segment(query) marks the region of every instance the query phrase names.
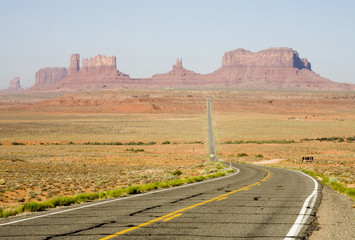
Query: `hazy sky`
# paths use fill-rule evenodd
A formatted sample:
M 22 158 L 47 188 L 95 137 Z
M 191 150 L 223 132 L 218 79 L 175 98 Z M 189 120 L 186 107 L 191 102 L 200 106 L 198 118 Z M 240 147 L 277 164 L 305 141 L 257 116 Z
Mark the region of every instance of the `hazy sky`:
M 132 77 L 150 77 L 156 73 L 164 73 L 170 71 L 177 58 L 182 57 L 184 67 L 199 73 L 210 73 L 221 66 L 221 60 L 224 52 L 240 48 L 257 51 L 272 47 L 290 47 L 299 52 L 300 57 L 307 57 L 312 64 L 312 69 L 317 73 L 334 81 L 341 82 L 355 83 L 355 1 L 351 0 L 299 0 L 295 1 L 279 0 L 214 0 L 140 0 L 99 0 L 95 1 L 83 0 L 0 0 L 0 89 L 7 88 L 11 79 L 17 76 L 21 78 L 21 85 L 26 88 L 34 85 L 35 71 L 45 67 L 68 67 L 71 54 L 78 53 L 83 57 L 87 58 L 102 54 L 109 56 L 116 56 L 118 69 Z

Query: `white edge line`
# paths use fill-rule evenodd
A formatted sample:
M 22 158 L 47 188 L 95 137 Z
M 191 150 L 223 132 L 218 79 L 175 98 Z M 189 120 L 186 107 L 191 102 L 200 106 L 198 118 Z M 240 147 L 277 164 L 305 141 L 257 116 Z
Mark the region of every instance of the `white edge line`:
M 284 239 L 284 240 L 288 240 L 295 239 L 308 219 L 312 211 L 315 204 L 317 198 L 318 186 L 318 182 L 312 177 L 302 172 L 298 171 L 296 171 L 312 179 L 313 180 L 315 185 L 313 190 L 311 194 L 308 196 L 303 205 L 296 220 Z M 313 197 L 313 199 L 310 205 L 308 203 L 312 199 Z M 308 206 L 308 204 L 309 205 L 309 209 Z
M 32 217 L 13 221 L 5 223 L 1 223 L 0 226 L 10 225 L 16 223 L 22 222 L 35 219 L 49 216 L 63 213 L 67 212 L 81 209 L 95 206 L 109 203 L 117 201 L 121 201 L 124 200 L 138 197 L 151 194 L 167 191 L 176 189 L 190 186 L 205 183 L 212 181 L 215 181 L 234 176 L 235 175 L 239 173 L 240 171 L 238 168 L 232 167 L 237 170 L 236 172 L 230 175 L 225 176 L 213 179 L 211 179 L 204 181 L 194 183 L 186 184 L 180 186 L 163 189 L 154 191 L 150 191 L 148 192 L 126 197 L 120 197 L 110 200 L 105 200 L 101 202 L 72 208 L 56 212 L 46 214 Z

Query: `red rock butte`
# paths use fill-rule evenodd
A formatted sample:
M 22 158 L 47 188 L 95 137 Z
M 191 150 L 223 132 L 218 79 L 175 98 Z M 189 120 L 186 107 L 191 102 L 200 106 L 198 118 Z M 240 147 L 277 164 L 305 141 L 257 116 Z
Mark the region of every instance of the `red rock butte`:
M 18 77 L 16 77 L 11 80 L 10 81 L 9 87 L 8 88 L 1 91 L 0 92 L 15 93 L 20 93 L 24 91 L 25 90 L 21 88 L 20 83 L 20 78 Z
M 104 89 L 150 89 L 173 88 L 225 88 L 248 89 L 288 89 L 311 90 L 355 90 L 355 84 L 349 84 L 333 82 L 319 75 L 312 71 L 310 62 L 305 58 L 300 58 L 298 52 L 289 48 L 270 48 L 255 53 L 243 49 L 239 49 L 225 53 L 222 59 L 222 67 L 209 74 L 200 74 L 184 68 L 182 63 L 182 59 L 178 59 L 170 72 L 161 74 L 156 74 L 149 78 L 143 78 L 135 79 L 117 70 L 116 60 L 116 56 L 108 57 L 100 55 L 87 59 L 83 57 L 81 67 L 80 66 L 80 54 L 72 54 L 69 68 L 42 68 L 36 73 L 35 84 L 29 91 L 90 91 Z

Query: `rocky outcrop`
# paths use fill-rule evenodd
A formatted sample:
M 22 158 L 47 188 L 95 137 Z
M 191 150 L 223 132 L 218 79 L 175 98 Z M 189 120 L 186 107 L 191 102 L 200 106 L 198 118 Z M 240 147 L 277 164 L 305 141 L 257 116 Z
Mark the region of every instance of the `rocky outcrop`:
M 202 74 L 196 73 L 183 67 L 182 59 L 177 59 L 176 63 L 168 73 L 156 74 L 149 78 L 132 79 L 127 75 L 117 70 L 116 56 L 108 57 L 100 55 L 87 59 L 83 57 L 81 69 L 80 66 L 80 54 L 72 54 L 70 61 L 69 75 L 65 68 L 47 68 L 39 70 L 36 74 L 36 84 L 29 90 L 52 91 L 88 91 L 102 89 L 122 89 L 129 88 L 133 89 L 160 88 L 200 88 L 198 87 L 213 88 L 266 89 L 289 89 L 312 90 L 355 90 L 355 84 L 346 84 L 333 82 L 320 76 L 312 71 L 311 64 L 306 58 L 300 58 L 298 52 L 290 48 L 271 48 L 257 52 L 253 52 L 239 48 L 233 51 L 226 52 L 222 58 L 222 67 L 209 74 Z
M 25 90 L 21 88 L 20 83 L 20 78 L 18 77 L 16 77 L 11 80 L 10 81 L 9 87 L 6 89 L 1 91 L 4 92 L 8 92 L 13 93 L 22 92 Z
M 37 71 L 35 75 L 35 85 L 28 90 L 30 91 L 43 91 L 47 88 L 60 81 L 64 79 L 68 74 L 68 70 L 65 68 L 55 67 L 57 68 L 43 68 Z
M 225 53 L 222 59 L 222 68 L 232 67 L 237 68 L 296 68 L 300 70 L 305 68 L 311 70 L 310 64 L 307 59 L 300 59 L 298 53 L 290 48 L 271 48 L 255 53 L 243 49 L 239 49 Z
M 72 54 L 70 62 L 70 68 L 69 72 L 70 74 L 74 74 L 78 72 L 80 69 L 80 55 L 78 54 Z
M 163 88 L 161 87 L 166 88 L 197 87 L 206 83 L 204 82 L 205 76 L 186 69 L 182 67 L 182 58 L 178 59 L 177 60 L 175 65 L 173 65 L 173 69 L 169 72 L 164 74 L 157 74 L 153 75 L 150 87 Z
M 83 65 L 82 63 L 83 69 L 81 70 L 88 72 L 103 72 L 110 71 L 117 72 L 116 59 L 116 57 L 115 56 L 109 57 L 107 57 L 103 55 L 99 55 L 88 59 L 83 59 Z
M 298 52 L 288 48 L 271 48 L 255 53 L 243 49 L 239 49 L 225 53 L 222 59 L 222 67 L 214 72 L 206 76 L 208 82 L 211 86 L 222 87 L 230 87 L 246 89 L 301 89 L 305 90 L 340 89 L 346 90 L 355 89 L 355 85 L 351 84 L 346 84 L 336 83 L 320 76 L 312 71 L 310 62 L 305 58 L 300 58 Z
M 44 91 L 89 91 L 101 89 L 119 89 L 124 88 L 131 85 L 130 82 L 141 82 L 139 81 L 134 81 L 127 75 L 122 73 L 117 70 L 116 60 L 116 56 L 108 57 L 103 55 L 99 55 L 88 59 L 84 58 L 82 60 L 82 65 L 80 69 L 80 54 L 72 54 L 70 62 L 70 73 L 63 79 L 48 86 L 45 86 L 41 89 Z

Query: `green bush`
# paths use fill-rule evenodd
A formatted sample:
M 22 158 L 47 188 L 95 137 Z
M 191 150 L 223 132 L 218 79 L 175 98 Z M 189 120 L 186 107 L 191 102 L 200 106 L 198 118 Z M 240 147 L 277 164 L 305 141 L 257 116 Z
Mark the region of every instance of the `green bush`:
M 171 181 L 161 182 L 156 182 L 143 185 L 137 185 L 128 187 L 124 189 L 118 189 L 106 191 L 98 193 L 84 193 L 69 197 L 59 196 L 53 198 L 42 202 L 36 202 L 32 201 L 24 204 L 18 207 L 14 207 L 6 209 L 0 208 L 0 217 L 7 218 L 5 217 L 16 215 L 23 212 L 28 212 L 43 211 L 47 209 L 52 208 L 59 206 L 67 206 L 72 204 L 85 202 L 98 199 L 105 199 L 109 197 L 119 197 L 123 196 L 127 194 L 136 194 L 152 190 L 164 188 L 168 188 L 185 184 L 190 183 L 199 182 L 207 179 L 220 177 L 225 175 L 225 172 L 217 172 L 217 173 L 205 176 L 192 177 L 185 179 L 176 179 Z M 228 173 L 235 170 L 228 170 Z M 182 172 L 178 170 L 174 172 Z
M 244 153 L 239 153 L 238 152 L 237 157 L 243 157 L 250 156 L 248 154 Z
M 15 145 L 27 145 L 25 143 L 17 142 L 13 142 L 10 144 Z
M 163 144 L 162 145 L 170 144 L 170 141 L 165 141 L 161 143 Z
M 179 176 L 183 174 L 180 170 L 177 170 L 171 173 L 175 176 Z
M 256 157 L 258 158 L 262 158 L 265 157 L 261 154 L 257 154 Z
M 140 152 L 144 152 L 144 149 L 137 149 L 131 148 L 129 149 L 124 150 L 126 151 L 130 151 L 135 153 Z

